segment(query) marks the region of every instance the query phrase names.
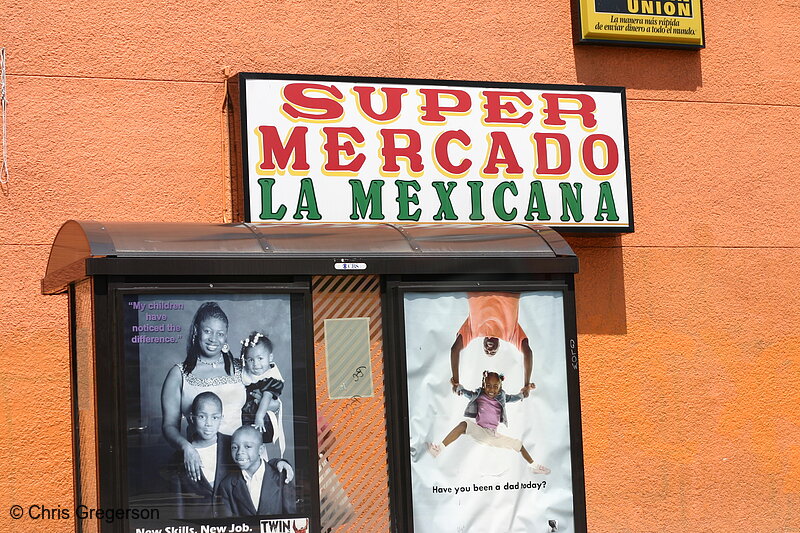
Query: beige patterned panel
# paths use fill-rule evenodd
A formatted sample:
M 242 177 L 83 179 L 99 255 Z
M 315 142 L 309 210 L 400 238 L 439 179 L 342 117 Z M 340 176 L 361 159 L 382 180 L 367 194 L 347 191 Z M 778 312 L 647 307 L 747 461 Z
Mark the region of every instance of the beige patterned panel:
M 314 277 L 312 284 L 317 405 L 320 447 L 323 457 L 320 462 L 320 490 L 322 502 L 321 512 L 323 531 L 376 533 L 389 531 L 389 516 L 387 447 L 384 402 L 380 285 L 378 276 L 343 275 Z M 324 338 L 324 320 L 332 318 L 351 318 L 369 317 L 372 373 L 374 390 L 374 397 L 329 400 Z

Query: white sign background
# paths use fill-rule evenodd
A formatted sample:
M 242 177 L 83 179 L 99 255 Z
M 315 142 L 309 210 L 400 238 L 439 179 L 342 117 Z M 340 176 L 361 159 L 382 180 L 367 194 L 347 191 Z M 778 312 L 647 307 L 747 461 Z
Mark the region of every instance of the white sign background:
M 468 400 L 451 392 L 450 348 L 469 311 L 466 293 L 407 293 L 404 298 L 414 533 L 522 533 L 550 531 L 548 520 L 558 520 L 558 533 L 574 532 L 564 321 L 563 294 L 557 291 L 521 292 L 519 322 L 529 339 L 534 361 L 532 378 L 537 387 L 528 398 L 507 405 L 508 426 L 498 425 L 498 433 L 521 439 L 535 461 L 553 469 L 550 475 L 533 475 L 521 455 L 513 451 L 480 445 L 464 434 L 434 458 L 427 450 L 426 442 L 438 442 L 463 419 Z M 480 388 L 483 369 L 505 373 L 503 388 L 507 393 L 518 393 L 523 383 L 522 354 L 512 345 L 503 340 L 496 356 L 489 358 L 483 353 L 482 338 L 477 337 L 463 350 L 460 362 L 460 381 L 466 389 Z M 434 493 L 433 487 L 500 486 L 531 481 L 547 484 L 540 489 L 496 490 L 486 492 Z
M 420 222 L 454 223 L 501 222 L 542 223 L 554 227 L 619 228 L 623 230 L 632 225 L 629 209 L 628 147 L 625 133 L 624 92 L 618 90 L 600 91 L 571 86 L 542 90 L 517 87 L 481 87 L 453 85 L 422 85 L 410 83 L 379 83 L 375 81 L 333 81 L 322 78 L 297 80 L 245 78 L 245 110 L 243 116 L 246 139 L 245 185 L 248 191 L 249 222 L 295 222 L 306 218 L 295 219 L 301 179 L 311 177 L 322 222 L 337 223 L 370 222 L 415 222 L 399 218 L 397 180 L 415 180 L 421 191 L 408 190 L 418 196 L 419 204 L 409 204 L 410 211 L 421 210 Z M 559 133 L 569 137 L 572 161 L 568 178 L 540 178 L 550 220 L 525 220 L 534 180 L 535 150 L 530 137 L 536 132 Z M 293 83 L 310 83 L 337 87 L 344 96 L 342 118 L 332 123 L 304 119 L 292 120 L 280 112 L 283 87 Z M 308 127 L 306 136 L 309 171 L 301 176 L 281 171 L 268 174 L 258 171 L 262 152 L 260 136 L 256 132 L 260 126 L 274 126 L 284 143 L 294 126 Z M 579 159 L 581 142 L 590 134 L 605 134 L 613 139 L 619 151 L 619 163 L 613 176 L 606 180 L 613 193 L 613 200 L 619 220 L 595 220 L 600 202 L 600 181 L 587 175 Z M 355 148 L 367 158 L 356 176 L 326 175 L 322 170 L 325 161 L 323 127 L 357 127 L 364 137 L 364 144 Z M 415 130 L 420 134 L 423 175 L 412 177 L 403 159 L 399 159 L 400 175 L 396 177 L 381 177 L 380 139 L 378 132 L 382 128 Z M 589 94 L 596 103 L 597 129 L 585 131 L 578 117 L 563 115 L 567 125 L 559 130 L 542 127 L 543 93 Z M 483 125 L 480 92 L 485 91 L 522 91 L 534 101 L 532 109 L 523 109 L 517 100 L 511 100 L 520 112 L 532 111 L 533 117 L 528 125 Z M 379 124 L 366 119 L 358 109 L 356 97 L 350 89 L 356 86 L 383 87 L 404 87 L 409 91 L 402 98 L 402 110 L 398 119 L 388 124 Z M 419 119 L 423 98 L 417 91 L 422 88 L 462 90 L 471 96 L 472 107 L 468 113 L 457 116 L 448 115 L 445 124 L 422 124 Z M 479 175 L 487 160 L 490 132 L 501 131 L 507 134 L 523 175 L 517 178 L 504 177 L 502 165 L 498 177 L 486 178 Z M 465 177 L 454 178 L 443 175 L 433 161 L 433 144 L 438 135 L 447 130 L 464 130 L 471 139 L 471 147 L 466 150 L 453 141 L 447 150 L 454 165 L 467 157 L 473 163 Z M 359 179 L 367 191 L 371 180 L 382 180 L 383 220 L 353 219 L 351 179 Z M 433 181 L 456 182 L 451 198 L 458 220 L 434 220 L 440 205 Z M 567 209 L 570 220 L 562 221 L 564 192 L 559 183 L 581 184 L 582 221 L 576 220 Z M 281 220 L 261 218 L 263 206 L 260 178 L 274 179 L 272 205 L 265 208 L 275 212 L 282 204 L 287 210 Z M 507 190 L 503 195 L 505 212 L 516 210 L 516 215 L 511 221 L 499 217 L 493 207 L 493 192 L 499 183 L 512 181 L 518 190 L 516 196 Z M 483 220 L 471 220 L 471 190 L 466 181 L 482 181 L 481 193 Z M 384 102 L 374 92 L 371 98 L 376 112 L 384 111 Z M 604 161 L 603 146 L 595 145 L 594 154 L 599 166 Z M 550 165 L 556 163 L 555 146 L 548 146 Z M 316 98 L 326 96 L 322 91 L 307 91 L 307 95 Z M 452 105 L 453 99 L 442 97 L 443 105 Z

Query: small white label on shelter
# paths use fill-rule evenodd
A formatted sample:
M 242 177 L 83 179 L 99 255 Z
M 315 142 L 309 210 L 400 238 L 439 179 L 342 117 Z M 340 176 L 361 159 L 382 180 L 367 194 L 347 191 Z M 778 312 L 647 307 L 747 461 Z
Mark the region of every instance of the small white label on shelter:
M 334 265 L 336 270 L 366 270 L 367 266 L 366 263 L 354 262 L 339 262 Z

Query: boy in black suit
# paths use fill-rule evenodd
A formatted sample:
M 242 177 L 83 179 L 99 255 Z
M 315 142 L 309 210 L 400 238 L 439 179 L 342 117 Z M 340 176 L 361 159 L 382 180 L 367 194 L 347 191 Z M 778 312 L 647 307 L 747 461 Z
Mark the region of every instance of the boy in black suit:
M 219 492 L 223 505 L 222 516 L 263 516 L 291 514 L 296 512 L 295 488 L 292 479 L 294 475 L 291 467 L 288 462 L 282 459 L 264 460 L 264 445 L 261 433 L 252 426 L 242 426 L 233 433 L 230 450 L 232 458 L 241 471 L 228 475 L 220 485 Z
M 206 391 L 197 395 L 192 404 L 189 420 L 190 426 L 190 443 L 199 455 L 202 463 L 202 474 L 199 480 L 192 479 L 182 466 L 183 453 L 177 454 L 175 460 L 180 466 L 174 478 L 174 483 L 177 496 L 177 518 L 208 518 L 218 515 L 222 510 L 222 503 L 218 491 L 222 481 L 228 474 L 236 472 L 236 466 L 233 462 L 230 453 L 231 437 L 218 432 L 222 417 L 222 401 L 215 393 Z

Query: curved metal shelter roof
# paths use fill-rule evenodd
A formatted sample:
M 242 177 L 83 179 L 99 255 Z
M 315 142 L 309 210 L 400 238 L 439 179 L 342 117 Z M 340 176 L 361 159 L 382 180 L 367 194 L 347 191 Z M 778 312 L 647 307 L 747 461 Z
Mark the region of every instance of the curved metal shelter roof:
M 138 223 L 82 221 L 70 220 L 61 227 L 52 246 L 42 289 L 45 294 L 61 293 L 72 283 L 88 276 L 106 274 L 158 276 L 248 274 L 408 273 L 439 274 L 450 272 L 577 272 L 577 259 L 571 248 L 557 232 L 547 227 L 521 224 L 324 224 L 311 223 L 283 224 Z M 344 271 L 335 265 L 345 263 L 357 264 L 362 272 Z

